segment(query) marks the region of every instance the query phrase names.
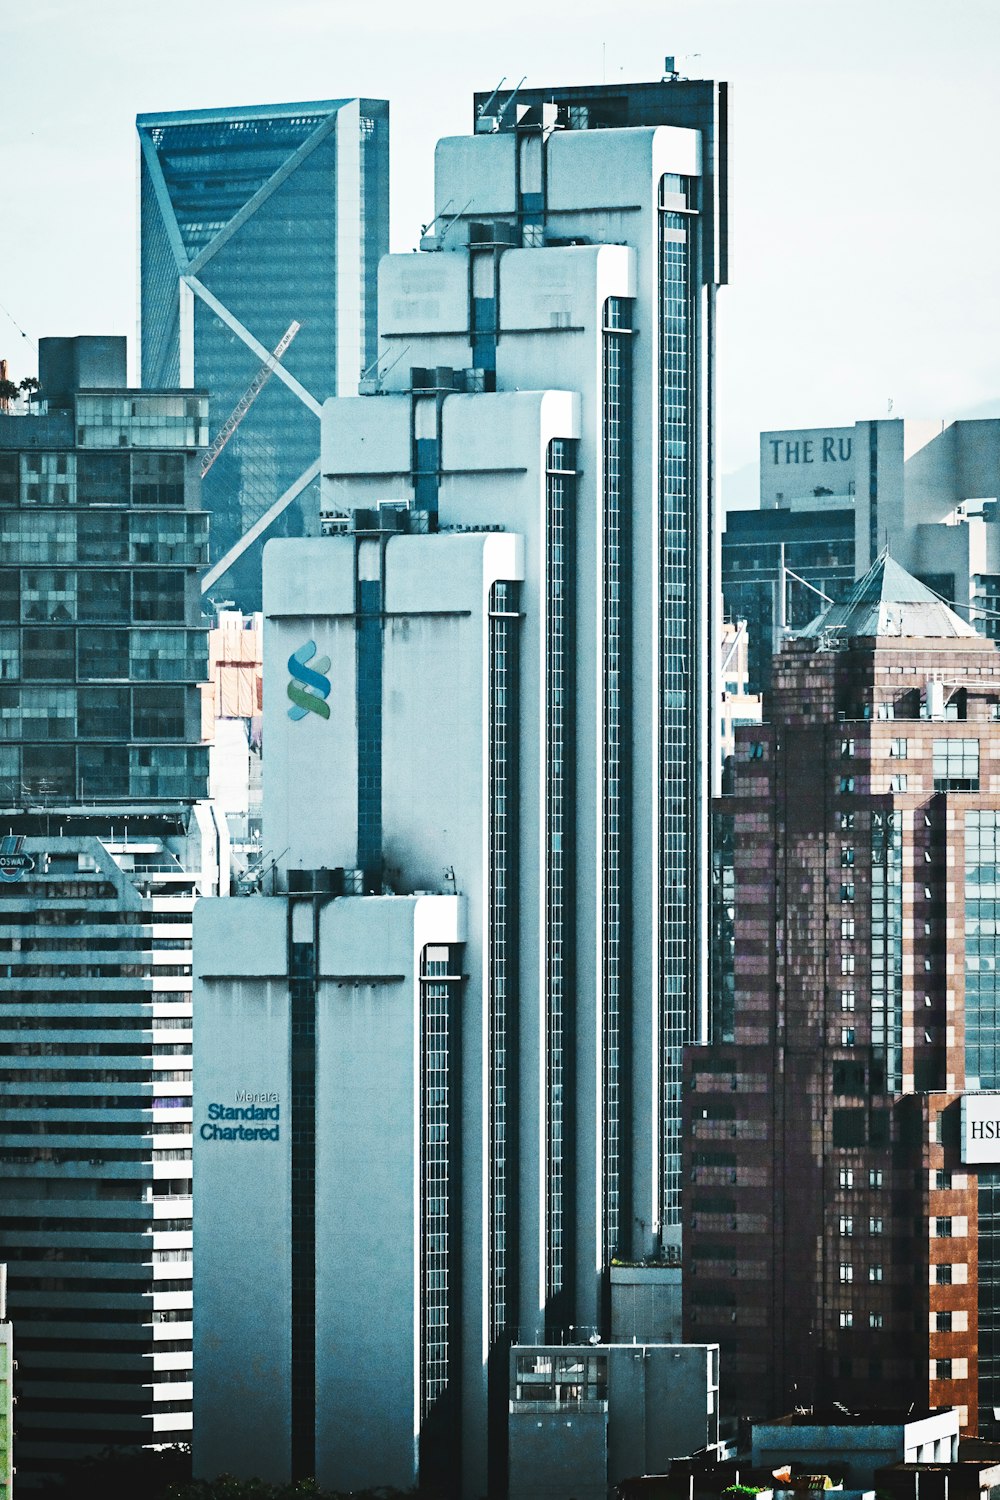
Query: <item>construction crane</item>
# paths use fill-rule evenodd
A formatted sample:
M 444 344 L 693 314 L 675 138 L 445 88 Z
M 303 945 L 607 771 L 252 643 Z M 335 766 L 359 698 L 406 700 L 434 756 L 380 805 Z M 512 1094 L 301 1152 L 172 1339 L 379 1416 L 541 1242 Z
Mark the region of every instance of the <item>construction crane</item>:
M 227 444 L 256 398 L 275 372 L 276 365 L 301 328 L 300 322 L 293 320 L 272 353 L 262 364 L 253 380 L 218 433 L 202 460 L 201 475 L 203 479 Z

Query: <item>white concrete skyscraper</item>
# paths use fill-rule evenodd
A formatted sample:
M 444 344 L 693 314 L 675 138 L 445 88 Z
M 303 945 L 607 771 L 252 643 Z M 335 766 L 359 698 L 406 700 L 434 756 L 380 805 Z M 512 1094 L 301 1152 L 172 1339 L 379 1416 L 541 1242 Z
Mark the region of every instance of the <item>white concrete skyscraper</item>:
M 713 350 L 716 287 L 726 279 L 727 88 L 712 83 L 665 80 L 662 84 L 548 91 L 480 101 L 474 134 L 437 145 L 435 222 L 419 254 L 383 259 L 379 286 L 381 373 L 368 394 L 329 401 L 323 411 L 323 540 L 275 542 L 265 563 L 265 847 L 273 852 L 260 896 L 199 907 L 196 930 L 196 1224 L 197 1468 L 316 1472 L 322 1483 L 356 1487 L 451 1476 L 468 1496 L 503 1484 L 509 1344 L 611 1331 L 611 1260 L 654 1257 L 668 1280 L 679 1276 L 681 1047 L 705 1035 L 705 899 L 713 689 Z M 223 1378 L 237 1343 L 255 1337 L 267 1400 L 234 1401 Z M 262 1296 L 239 1314 L 226 1293 L 235 1266 Z M 219 1110 L 276 1109 L 264 1124 Z

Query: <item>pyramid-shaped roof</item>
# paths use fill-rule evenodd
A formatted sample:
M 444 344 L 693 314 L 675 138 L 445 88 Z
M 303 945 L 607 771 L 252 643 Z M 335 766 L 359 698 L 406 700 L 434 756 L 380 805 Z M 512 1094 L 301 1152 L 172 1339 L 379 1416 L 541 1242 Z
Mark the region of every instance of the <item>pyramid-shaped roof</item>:
M 807 638 L 833 634 L 840 637 L 879 637 L 948 638 L 977 636 L 977 632 L 927 587 L 898 564 L 885 551 L 858 582 L 845 602 L 831 605 L 798 634 Z

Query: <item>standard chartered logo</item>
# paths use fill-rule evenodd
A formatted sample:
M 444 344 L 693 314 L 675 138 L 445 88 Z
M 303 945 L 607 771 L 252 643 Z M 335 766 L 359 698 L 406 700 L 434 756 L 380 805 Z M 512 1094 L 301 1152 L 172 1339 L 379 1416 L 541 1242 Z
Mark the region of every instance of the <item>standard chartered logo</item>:
M 309 640 L 292 653 L 288 660 L 288 667 L 291 677 L 287 687 L 287 696 L 293 705 L 288 710 L 288 717 L 293 720 L 301 720 L 309 713 L 314 713 L 327 720 L 330 715 L 330 708 L 326 701 L 331 691 L 331 681 L 325 674 L 329 670 L 330 660 L 327 656 L 316 657 L 316 642 Z M 312 666 L 305 665 L 311 661 Z

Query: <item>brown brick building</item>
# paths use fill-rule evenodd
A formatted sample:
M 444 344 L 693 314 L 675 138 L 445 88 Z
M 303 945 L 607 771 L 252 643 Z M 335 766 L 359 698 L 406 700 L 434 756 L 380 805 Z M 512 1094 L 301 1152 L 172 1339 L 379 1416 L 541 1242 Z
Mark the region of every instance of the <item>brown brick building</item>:
M 715 1041 L 687 1052 L 685 1074 L 684 1337 L 720 1342 L 723 1409 L 758 1416 L 821 1400 L 958 1405 L 966 1431 L 976 1431 L 978 1409 L 1000 1404 L 1000 1313 L 994 1211 L 1000 1207 L 998 1167 L 963 1165 L 962 1094 L 1000 1087 L 1000 652 L 887 557 L 882 557 L 842 605 L 834 605 L 777 656 L 766 726 L 738 730 L 734 793 L 716 804 L 719 835 L 717 865 Z

